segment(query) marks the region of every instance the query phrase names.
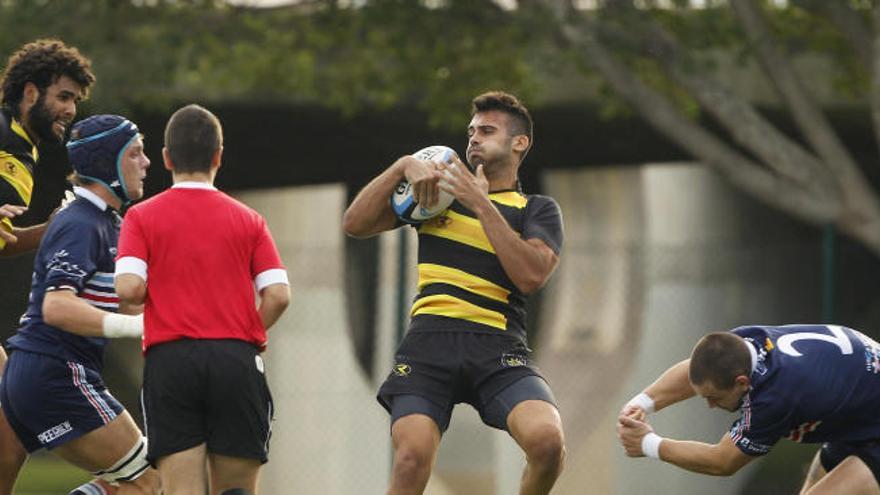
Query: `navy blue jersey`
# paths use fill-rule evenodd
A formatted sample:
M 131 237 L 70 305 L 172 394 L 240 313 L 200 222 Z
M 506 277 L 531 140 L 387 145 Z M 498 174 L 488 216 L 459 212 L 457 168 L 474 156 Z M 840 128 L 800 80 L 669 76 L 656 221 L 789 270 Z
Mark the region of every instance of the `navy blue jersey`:
M 87 190 L 75 188 L 78 198 L 57 214 L 47 229 L 35 258 L 31 289 L 27 311 L 21 320 L 17 333 L 8 340 L 10 349 L 20 349 L 81 363 L 97 371 L 103 368 L 103 354 L 107 339 L 98 337 L 83 337 L 46 324 L 43 319 L 42 307 L 46 291 L 70 290 L 89 303 L 105 311 L 117 312 L 118 307 L 113 278 L 116 252 L 121 220 L 118 214 Z
M 740 418 L 731 427 L 730 436 L 743 453 L 755 456 L 766 454 L 780 438 L 786 437 L 799 442 L 814 443 L 830 441 L 849 442 L 880 439 L 880 345 L 856 330 L 834 325 L 790 325 L 786 326 L 748 326 L 736 328 L 732 332 L 744 338 L 754 349 L 750 391 L 744 396 Z

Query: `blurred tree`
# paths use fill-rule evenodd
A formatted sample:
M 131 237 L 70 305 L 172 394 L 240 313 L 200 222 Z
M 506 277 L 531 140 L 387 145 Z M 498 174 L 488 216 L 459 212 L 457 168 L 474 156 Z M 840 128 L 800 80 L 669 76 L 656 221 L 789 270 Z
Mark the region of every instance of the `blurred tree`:
M 457 129 L 467 119 L 467 102 L 475 93 L 494 88 L 508 89 L 533 104 L 565 92 L 598 100 L 609 117 L 634 109 L 666 137 L 758 199 L 809 222 L 821 225 L 833 224 L 880 255 L 880 200 L 866 177 L 877 151 L 855 153 L 845 147 L 830 125 L 808 77 L 826 84 L 836 96 L 869 109 L 880 137 L 880 64 L 874 64 L 880 16 L 870 0 L 706 0 L 696 9 L 690 0 L 520 0 L 507 9 L 494 0 L 305 0 L 280 8 L 235 7 L 219 0 L 0 0 L 0 53 L 9 53 L 26 40 L 47 36 L 60 36 L 92 57 L 99 80 L 93 95 L 95 106 L 123 111 L 130 106 L 161 108 L 182 99 L 317 103 L 347 114 L 408 104 L 426 112 L 433 124 Z M 752 98 L 729 84 L 738 66 L 764 74 L 779 97 L 771 104 L 786 107 L 796 131 L 780 127 L 757 109 Z M 800 73 L 795 62 L 813 55 L 831 66 Z
M 9 53 L 24 41 L 45 36 L 58 36 L 73 44 L 93 58 L 99 80 L 93 95 L 96 104 L 117 107 L 128 105 L 153 106 L 184 98 L 213 98 L 289 102 L 317 102 L 350 115 L 360 110 L 410 104 L 428 112 L 435 125 L 461 125 L 468 113 L 467 103 L 475 93 L 500 86 L 529 97 L 537 93 L 529 61 L 535 58 L 527 23 L 489 0 L 457 0 L 433 3 L 402 0 L 371 0 L 356 8 L 337 0 L 302 1 L 286 7 L 268 8 L 235 7 L 218 0 L 0 0 L 0 53 Z
M 880 39 L 880 12 L 871 1 L 790 0 L 786 2 L 753 0 L 705 1 L 706 8 L 695 9 L 685 0 L 597 1 L 599 8 L 588 11 L 575 9 L 568 0 L 540 2 L 555 13 L 562 37 L 582 61 L 600 72 L 609 88 L 629 104 L 657 130 L 699 160 L 711 166 L 749 194 L 796 217 L 818 225 L 832 224 L 880 256 L 880 204 L 876 190 L 865 176 L 876 159 L 876 150 L 860 156 L 847 149 L 829 122 L 813 92 L 816 80 L 829 80 L 836 95 L 870 108 L 876 130 L 880 137 Z M 735 54 L 740 69 L 757 66 L 770 83 L 796 126 L 795 135 L 787 135 L 730 85 L 731 70 L 717 72 L 718 53 Z M 833 72 L 799 73 L 795 60 L 812 54 L 823 57 Z M 710 117 L 714 129 L 706 125 L 701 116 Z

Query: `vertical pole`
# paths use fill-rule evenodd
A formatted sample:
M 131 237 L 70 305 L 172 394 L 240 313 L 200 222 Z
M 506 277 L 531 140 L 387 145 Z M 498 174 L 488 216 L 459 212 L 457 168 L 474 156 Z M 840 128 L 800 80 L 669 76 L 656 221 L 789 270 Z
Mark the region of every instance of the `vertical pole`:
M 822 255 L 822 285 L 821 289 L 822 309 L 822 318 L 825 323 L 832 323 L 835 317 L 836 267 L 836 231 L 833 224 L 826 224 L 823 230 Z

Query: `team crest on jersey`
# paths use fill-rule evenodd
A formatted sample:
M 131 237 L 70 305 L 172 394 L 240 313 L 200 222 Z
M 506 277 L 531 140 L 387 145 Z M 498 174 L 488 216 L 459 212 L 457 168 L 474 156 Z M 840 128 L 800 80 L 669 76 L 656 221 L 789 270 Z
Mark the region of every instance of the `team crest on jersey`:
M 13 176 L 16 174 L 17 168 L 15 164 L 16 163 L 9 161 L 11 162 L 5 162 L 4 167 L 8 175 Z
M 69 255 L 67 251 L 62 249 L 54 254 L 51 260 L 47 263 L 46 267 L 48 271 L 57 271 L 76 279 L 83 279 L 87 273 L 76 264 L 66 260 Z
M 527 358 L 525 355 L 513 353 L 507 353 L 502 356 L 502 365 L 506 367 L 511 367 L 526 366 L 527 362 Z
M 392 373 L 397 376 L 405 377 L 410 375 L 412 371 L 412 367 L 408 364 L 404 363 L 398 363 L 393 366 Z
M 444 228 L 448 226 L 452 223 L 452 219 L 448 216 L 444 214 L 442 214 L 429 220 L 428 223 L 432 226 L 436 228 Z

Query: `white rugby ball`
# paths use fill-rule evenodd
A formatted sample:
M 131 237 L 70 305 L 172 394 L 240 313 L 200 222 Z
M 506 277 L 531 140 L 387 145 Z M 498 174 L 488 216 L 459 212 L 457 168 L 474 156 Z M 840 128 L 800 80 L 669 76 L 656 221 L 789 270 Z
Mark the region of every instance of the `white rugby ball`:
M 391 205 L 394 212 L 401 221 L 411 224 L 418 224 L 438 215 L 447 209 L 455 199 L 453 195 L 441 189 L 437 203 L 430 207 L 425 207 L 415 203 L 411 184 L 405 178 L 397 186 L 391 196 Z M 419 160 L 441 163 L 450 163 L 453 157 L 457 157 L 456 152 L 448 147 L 440 145 L 425 147 L 412 155 Z

